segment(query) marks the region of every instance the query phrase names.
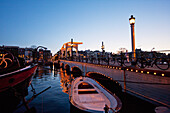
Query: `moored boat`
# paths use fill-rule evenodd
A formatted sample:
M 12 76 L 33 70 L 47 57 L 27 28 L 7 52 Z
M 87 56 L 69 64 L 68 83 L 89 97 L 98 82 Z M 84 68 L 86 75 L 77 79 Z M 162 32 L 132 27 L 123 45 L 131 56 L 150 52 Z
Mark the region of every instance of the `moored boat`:
M 97 113 L 110 112 L 108 113 L 117 112 L 121 109 L 122 104 L 119 98 L 114 94 L 109 93 L 107 90 L 100 85 L 94 80 L 90 78 L 86 77 L 77 77 L 72 81 L 71 86 L 69 89 L 69 99 L 71 104 L 77 108 L 83 111 Z
M 30 79 L 35 72 L 37 68 L 37 65 L 33 64 L 26 66 L 25 63 L 24 59 L 18 58 L 14 56 L 13 55 L 11 52 L 4 50 L 2 51 L 1 49 L 1 51 L 3 54 L 1 58 L 0 59 L 0 93 L 9 89 L 9 88 L 13 88 L 14 87 L 25 80 L 29 78 Z
M 35 72 L 37 68 L 37 65 L 30 65 L 28 66 L 27 66 L 23 68 L 21 68 L 17 70 L 7 73 L 0 75 L 0 92 L 4 91 L 12 87 L 13 87 L 18 84 L 22 82 L 33 75 Z

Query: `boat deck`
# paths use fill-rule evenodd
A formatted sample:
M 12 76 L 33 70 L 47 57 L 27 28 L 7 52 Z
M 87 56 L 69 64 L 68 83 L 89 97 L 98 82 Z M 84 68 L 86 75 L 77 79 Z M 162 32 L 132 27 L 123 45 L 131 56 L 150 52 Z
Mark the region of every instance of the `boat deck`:
M 80 83 L 78 83 L 74 90 L 74 95 L 75 99 L 74 97 L 76 104 L 78 104 L 80 106 L 84 107 L 86 109 L 92 109 L 98 111 L 104 111 L 105 104 L 107 104 L 109 107 L 111 103 L 110 102 L 108 98 L 97 88 L 88 84 L 83 82 L 82 84 L 84 85 L 80 85 Z M 77 88 L 78 86 L 79 84 L 79 88 Z

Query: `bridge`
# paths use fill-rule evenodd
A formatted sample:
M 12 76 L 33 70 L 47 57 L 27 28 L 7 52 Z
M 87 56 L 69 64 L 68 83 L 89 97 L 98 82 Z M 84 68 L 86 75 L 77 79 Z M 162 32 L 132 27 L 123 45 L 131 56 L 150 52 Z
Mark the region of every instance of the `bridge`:
M 77 69 L 78 69 L 82 72 L 83 76 L 93 73 L 98 73 L 103 75 L 119 83 L 122 88 L 123 91 L 131 94 L 140 98 L 144 99 L 157 105 L 163 105 L 169 107 L 170 107 L 170 76 L 170 71 L 164 71 L 152 69 L 143 69 L 135 67 L 113 66 L 115 65 L 113 65 L 95 64 L 82 62 L 70 61 L 64 60 L 60 60 L 60 63 L 61 67 L 67 71 L 69 71 L 73 72 Z
M 78 45 L 80 44 L 84 44 L 81 42 L 73 42 L 73 38 L 71 41 L 71 42 L 64 43 L 61 49 L 60 48 L 61 52 L 61 58 L 64 58 L 62 57 L 67 58 L 68 53 L 69 51 L 69 55 L 72 56 L 73 55 L 72 51 L 73 53 L 73 48 L 76 49 L 76 56 L 78 56 Z

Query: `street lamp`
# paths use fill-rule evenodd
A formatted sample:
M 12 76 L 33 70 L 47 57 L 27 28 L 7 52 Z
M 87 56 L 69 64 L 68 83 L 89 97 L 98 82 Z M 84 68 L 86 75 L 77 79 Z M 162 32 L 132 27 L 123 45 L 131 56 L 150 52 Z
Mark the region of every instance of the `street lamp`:
M 102 53 L 102 62 L 104 58 L 104 54 L 105 50 L 104 51 L 105 47 L 104 49 L 104 43 L 102 41 L 102 47 L 101 45 Z
M 135 61 L 136 59 L 135 46 L 135 34 L 134 29 L 135 19 L 132 14 L 130 19 L 129 17 L 129 21 L 131 26 L 131 32 L 132 46 L 132 56 L 134 59 Z
M 151 52 L 155 49 L 154 46 L 151 50 Z
M 130 19 L 129 17 L 130 26 L 131 24 L 135 24 L 135 19 L 132 14 Z

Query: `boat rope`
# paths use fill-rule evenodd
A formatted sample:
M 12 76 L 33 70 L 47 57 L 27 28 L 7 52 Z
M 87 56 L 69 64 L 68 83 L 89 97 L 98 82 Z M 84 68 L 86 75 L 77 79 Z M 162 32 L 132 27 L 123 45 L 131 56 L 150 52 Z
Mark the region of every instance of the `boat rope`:
M 31 86 L 32 90 L 31 90 L 33 93 L 34 96 L 36 93 L 34 88 L 31 82 Z
M 26 105 L 27 103 L 28 104 L 39 95 L 51 88 L 51 86 L 48 87 L 40 92 L 36 94 L 33 94 L 33 95 L 30 99 L 25 102 Z M 23 105 L 25 104 L 24 103 L 23 103 L 17 107 L 17 109 L 21 107 Z

